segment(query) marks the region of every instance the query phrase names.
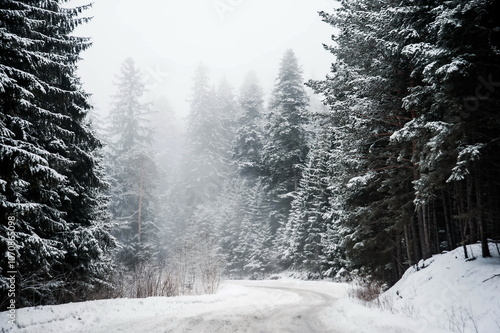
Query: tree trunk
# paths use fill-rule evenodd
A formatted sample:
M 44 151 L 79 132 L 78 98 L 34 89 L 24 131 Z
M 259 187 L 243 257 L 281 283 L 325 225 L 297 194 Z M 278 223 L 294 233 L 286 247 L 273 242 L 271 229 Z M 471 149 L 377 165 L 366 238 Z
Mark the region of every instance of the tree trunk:
M 398 275 L 396 281 L 403 276 L 406 267 L 405 267 L 403 263 L 403 259 L 404 255 L 403 254 L 403 250 L 401 244 L 402 238 L 400 232 L 397 232 L 396 237 L 396 253 L 397 251 L 396 258 L 397 269 Z
M 469 240 L 471 244 L 477 243 L 478 239 L 477 234 L 477 230 L 474 217 L 474 209 L 472 203 L 472 198 L 473 184 L 472 177 L 468 176 L 467 179 L 467 186 L 466 190 L 467 202 L 467 215 L 466 213 L 468 223 L 469 225 L 470 233 Z
M 431 256 L 430 252 L 430 248 L 428 236 L 428 227 L 426 224 L 424 205 L 421 202 L 416 208 L 417 218 L 422 255 L 422 259 L 427 259 Z M 412 161 L 413 180 L 417 182 L 420 178 L 420 174 L 417 160 L 417 145 L 416 141 L 412 141 Z M 412 111 L 412 119 L 416 119 L 416 115 L 415 111 Z
M 414 262 L 414 258 L 412 256 L 412 248 L 414 245 L 414 243 L 410 236 L 410 233 L 407 225 L 405 223 L 404 228 L 404 234 L 406 245 L 406 254 L 409 267 L 410 266 L 412 266 Z M 413 251 L 415 252 L 416 250 L 414 247 Z
M 144 161 L 142 161 L 141 164 L 140 172 L 139 187 L 139 196 L 138 217 L 138 238 L 139 242 L 141 241 L 142 225 L 142 213 L 143 199 L 144 187 Z
M 451 251 L 455 245 L 455 241 L 452 229 L 451 221 L 449 213 L 449 209 L 447 208 L 447 204 L 445 196 L 445 193 L 443 193 L 442 196 L 443 209 L 444 213 L 445 222 L 447 238 L 448 243 L 447 250 Z
M 431 257 L 430 245 L 429 238 L 429 230 L 428 223 L 426 217 L 426 205 L 423 205 L 417 208 L 417 217 L 419 226 L 419 230 L 421 243 L 423 259 L 427 259 Z
M 422 259 L 423 259 L 422 253 L 422 249 L 419 236 L 418 228 L 417 224 L 415 220 L 415 214 L 413 214 L 410 220 L 410 224 L 411 228 L 410 230 L 412 235 L 411 241 L 412 239 L 413 249 L 414 263 L 417 264 Z
M 434 236 L 435 241 L 433 242 L 434 244 L 434 248 L 433 253 L 439 253 L 441 252 L 440 243 L 439 230 L 437 220 L 436 209 L 436 205 L 434 200 L 433 199 L 432 210 L 432 228 Z
M 457 182 L 456 186 L 457 198 L 457 207 L 459 219 L 461 236 L 461 243 L 463 247 L 464 252 L 464 256 L 467 260 L 469 258 L 467 249 L 466 244 L 467 246 L 467 240 L 466 233 L 468 224 L 467 222 L 467 218 L 465 215 L 465 206 L 463 196 L 463 186 L 462 182 Z
M 491 257 L 487 236 L 486 227 L 483 217 L 482 211 L 483 209 L 482 204 L 481 191 L 481 187 L 479 169 L 476 162 L 475 179 L 475 183 L 477 211 L 477 223 L 479 226 L 480 235 L 482 252 L 482 257 Z

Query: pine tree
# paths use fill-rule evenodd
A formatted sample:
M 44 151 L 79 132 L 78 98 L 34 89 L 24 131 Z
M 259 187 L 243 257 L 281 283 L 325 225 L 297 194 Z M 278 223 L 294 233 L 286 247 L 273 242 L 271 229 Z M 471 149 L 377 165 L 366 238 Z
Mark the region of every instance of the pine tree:
M 239 102 L 241 112 L 237 120 L 235 133 L 236 138 L 233 142 L 233 151 L 232 158 L 237 169 L 237 173 L 233 177 L 235 193 L 231 196 L 239 198 L 235 218 L 239 223 L 229 223 L 230 228 L 226 228 L 225 245 L 228 261 L 228 272 L 240 276 L 245 276 L 263 273 L 269 269 L 270 254 L 269 243 L 270 238 L 268 218 L 269 210 L 267 197 L 262 184 L 263 169 L 261 157 L 261 153 L 263 146 L 263 120 L 264 104 L 262 91 L 254 74 L 250 73 L 246 76 L 240 91 Z
M 152 148 L 155 153 L 158 164 L 158 176 L 156 180 L 156 186 L 157 200 L 154 201 L 155 205 L 154 209 L 156 217 L 155 222 L 160 229 L 158 239 L 161 245 L 161 258 L 165 258 L 171 246 L 175 241 L 178 234 L 177 225 L 178 220 L 177 215 L 182 208 L 178 201 L 183 200 L 179 196 L 179 192 L 183 192 L 176 187 L 179 185 L 179 164 L 181 160 L 183 143 L 183 137 L 179 125 L 172 108 L 166 99 L 161 97 L 152 105 L 152 122 L 154 126 L 153 144 Z
M 236 162 L 239 174 L 251 181 L 255 180 L 262 175 L 263 171 L 261 152 L 263 148 L 263 131 L 264 103 L 262 90 L 258 84 L 257 79 L 254 73 L 249 73 L 246 77 L 240 93 L 239 102 L 242 109 L 242 113 L 238 122 L 238 127 L 236 131 L 236 140 L 234 150 L 233 158 Z
M 342 144 L 347 150 L 345 155 L 358 155 L 357 167 L 351 170 L 349 179 L 345 183 L 350 215 L 345 217 L 341 230 L 348 233 L 344 242 L 352 267 L 380 278 L 395 281 L 404 270 L 403 263 L 407 254 L 413 252 L 409 260 L 428 257 L 426 243 L 422 209 L 415 206 L 412 188 L 413 181 L 418 180 L 419 176 L 416 170 L 419 160 L 408 156 L 416 149 L 415 141 L 401 145 L 392 141 L 392 135 L 403 127 L 412 117 L 412 112 L 403 108 L 403 99 L 410 86 L 412 69 L 401 54 L 407 39 L 413 31 L 400 23 L 400 15 L 408 10 L 383 2 L 344 2 L 333 16 L 322 14 L 325 21 L 343 28 L 335 40 L 340 47 L 330 49 L 339 59 L 340 66 L 334 66 L 332 74 L 320 90 L 327 95 L 328 103 L 333 107 L 348 111 L 349 126 L 340 131 L 352 144 Z M 406 9 L 414 10 L 420 6 L 414 6 Z M 411 239 L 404 236 L 413 235 Z M 407 244 L 402 245 L 404 238 Z
M 112 176 L 110 192 L 111 198 L 111 210 L 114 222 L 118 225 L 115 232 L 122 245 L 117 257 L 130 268 L 134 268 L 138 264 L 150 258 L 156 251 L 158 229 L 154 222 L 156 217 L 154 206 L 156 195 L 156 185 L 158 173 L 158 166 L 151 147 L 153 130 L 149 118 L 151 114 L 149 105 L 141 100 L 145 91 L 142 77 L 133 60 L 129 57 L 122 65 L 120 74 L 117 78 L 118 93 L 114 97 L 114 104 L 110 112 L 108 133 L 109 155 L 109 172 Z
M 1 42 L 0 67 L 0 212 L 2 219 L 0 238 L 0 248 L 4 254 L 9 250 L 15 258 L 15 265 L 7 267 L 3 261 L 1 279 L 2 291 L 6 291 L 8 271 L 16 271 L 16 307 L 84 300 L 94 288 L 103 282 L 109 268 L 106 259 L 108 249 L 114 246 L 113 238 L 109 235 L 102 193 L 103 184 L 96 151 L 101 145 L 86 121 L 86 116 L 89 109 L 88 96 L 81 88 L 76 72 L 76 65 L 80 53 L 91 45 L 88 39 L 70 36 L 76 26 L 85 23 L 87 19 L 78 17 L 88 6 L 66 9 L 61 7 L 59 2 L 2 1 L 0 8 L 0 36 Z M 8 230 L 8 220 L 13 223 Z
M 272 236 L 268 218 L 270 211 L 269 201 L 267 197 L 265 189 L 261 180 L 243 182 L 244 195 L 242 202 L 242 210 L 239 218 L 241 221 L 238 240 L 234 250 L 234 254 L 233 264 L 234 268 L 233 272 L 237 274 L 243 273 L 246 276 L 259 277 L 275 268 L 274 252 L 271 245 Z
M 306 132 L 304 126 L 307 122 L 308 98 L 304 88 L 301 69 L 293 51 L 289 49 L 283 57 L 269 105 L 269 109 L 266 118 L 265 134 L 266 138 L 262 152 L 262 159 L 265 170 L 265 180 L 270 196 L 274 202 L 273 216 L 271 216 L 271 228 L 273 232 L 286 222 L 292 198 L 290 194 L 297 190 L 301 175 L 301 166 L 305 161 L 307 153 Z
M 215 200 L 220 192 L 229 166 L 228 160 L 230 147 L 230 131 L 227 127 L 229 117 L 226 109 L 227 103 L 231 103 L 231 97 L 225 96 L 225 100 L 218 100 L 216 90 L 210 87 L 208 74 L 208 70 L 204 65 L 200 65 L 195 73 L 190 111 L 188 118 L 188 127 L 186 137 L 186 154 L 184 162 L 187 198 L 189 206 L 193 208 L 208 201 Z
M 182 205 L 184 212 L 177 215 L 179 230 L 183 235 L 179 248 L 185 244 L 195 244 L 201 239 L 208 240 L 205 250 L 211 252 L 215 261 L 223 262 L 221 257 L 230 257 L 239 232 L 239 197 L 238 184 L 233 181 L 236 175 L 231 160 L 231 149 L 235 139 L 235 126 L 239 111 L 231 86 L 223 79 L 217 89 L 210 87 L 207 68 L 202 65 L 195 72 L 190 112 L 188 118 L 188 129 L 186 135 L 186 151 L 182 163 L 183 200 Z
M 330 181 L 331 173 L 329 169 L 329 163 L 332 151 L 332 143 L 327 137 L 333 137 L 331 133 L 325 132 L 316 139 L 309 152 L 307 161 L 303 171 L 299 186 L 291 205 L 292 209 L 285 230 L 284 243 L 281 250 L 285 261 L 289 261 L 295 268 L 306 270 L 320 276 L 331 267 L 325 265 L 323 255 L 324 238 L 331 222 L 329 214 L 331 209 L 330 202 L 332 195 L 330 188 Z

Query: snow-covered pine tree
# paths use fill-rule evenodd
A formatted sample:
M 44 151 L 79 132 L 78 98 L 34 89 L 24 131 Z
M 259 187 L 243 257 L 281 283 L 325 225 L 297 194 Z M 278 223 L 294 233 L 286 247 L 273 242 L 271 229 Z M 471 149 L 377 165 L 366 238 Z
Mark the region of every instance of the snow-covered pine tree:
M 120 74 L 117 78 L 117 93 L 114 97 L 114 102 L 109 116 L 108 141 L 108 171 L 111 176 L 111 184 L 110 189 L 112 217 L 117 226 L 114 231 L 121 245 L 118 257 L 127 267 L 134 268 L 137 264 L 149 260 L 157 250 L 158 241 L 157 239 L 158 229 L 154 222 L 156 217 L 154 202 L 156 197 L 156 188 L 158 172 L 158 165 L 151 145 L 153 132 L 150 122 L 151 113 L 149 104 L 142 101 L 145 89 L 141 74 L 132 59 L 128 57 L 122 65 Z
M 227 172 L 231 175 L 233 175 L 231 156 L 232 152 L 232 148 L 236 139 L 236 130 L 238 119 L 240 118 L 241 110 L 236 97 L 233 91 L 233 88 L 225 78 L 223 78 L 218 85 L 215 97 L 216 97 L 216 114 L 220 119 L 221 122 L 220 127 L 221 137 L 219 145 L 219 153 L 223 158 L 227 167 Z
M 297 190 L 301 176 L 301 167 L 305 161 L 307 153 L 307 137 L 305 127 L 308 120 L 308 97 L 304 88 L 302 71 L 292 49 L 286 51 L 281 62 L 278 74 L 269 104 L 269 109 L 266 115 L 265 135 L 266 139 L 262 152 L 262 159 L 265 170 L 264 181 L 274 206 L 270 222 L 271 229 L 274 234 L 280 226 L 284 226 L 287 220 L 292 199 L 292 193 Z
M 212 259 L 222 263 L 221 258 L 225 256 L 229 257 L 239 234 L 239 185 L 233 181 L 236 175 L 234 167 L 231 162 L 231 150 L 235 137 L 235 126 L 239 111 L 231 86 L 224 79 L 217 89 L 210 87 L 207 67 L 200 65 L 195 72 L 190 112 L 188 116 L 188 127 L 186 135 L 186 150 L 182 163 L 182 195 L 183 199 L 182 206 L 185 213 L 177 215 L 180 234 L 176 248 L 182 248 L 190 244 L 195 244 L 203 239 L 208 241 L 206 250 L 213 254 Z
M 256 75 L 252 72 L 246 76 L 240 92 L 239 101 L 242 111 L 238 124 L 236 132 L 236 141 L 233 148 L 234 152 L 233 157 L 237 166 L 239 174 L 251 182 L 255 181 L 261 176 L 263 171 L 261 155 L 264 141 L 263 136 L 264 98 L 262 90 L 257 81 Z
M 228 123 L 227 110 L 223 113 L 227 102 L 231 99 L 227 95 L 224 102 L 217 99 L 217 93 L 209 84 L 208 69 L 205 65 L 201 65 L 197 68 L 194 78 L 191 105 L 187 121 L 186 146 L 186 154 L 184 160 L 185 179 L 186 183 L 185 188 L 188 205 L 192 208 L 211 200 L 215 200 L 220 192 L 229 167 L 229 129 L 225 127 Z
M 252 182 L 247 181 L 243 183 L 245 189 L 242 208 L 240 217 L 241 223 L 238 241 L 234 251 L 235 256 L 233 260 L 234 273 L 249 276 L 261 277 L 275 268 L 276 260 L 277 257 L 271 243 L 272 237 L 270 226 L 268 220 L 270 212 L 269 201 L 264 187 L 260 179 Z
M 178 204 L 181 199 L 178 194 L 177 190 L 177 186 L 179 182 L 179 164 L 181 160 L 183 143 L 184 138 L 181 131 L 180 126 L 172 108 L 166 98 L 162 96 L 155 101 L 151 106 L 152 112 L 152 122 L 154 129 L 152 148 L 155 153 L 158 164 L 158 176 L 156 180 L 157 191 L 157 196 L 154 209 L 156 218 L 155 223 L 160 229 L 158 236 L 159 241 L 162 249 L 160 255 L 163 260 L 177 237 L 177 213 L 183 208 Z
M 84 300 L 98 284 L 102 283 L 110 266 L 104 260 L 109 248 L 115 245 L 108 231 L 106 216 L 102 211 L 101 190 L 103 185 L 95 152 L 101 146 L 85 120 L 89 109 L 88 96 L 81 87 L 75 71 L 80 52 L 90 47 L 89 39 L 71 36 L 75 27 L 89 20 L 78 16 L 89 7 L 62 8 L 61 1 L 17 1 L 5 0 L 0 3 L 0 218 L 0 248 L 3 255 L 9 250 L 16 263 L 8 266 L 3 257 L 0 278 L 2 294 L 0 307 L 5 308 L 8 272 L 16 270 L 16 307 Z
M 330 202 L 332 195 L 330 184 L 331 172 L 329 168 L 332 151 L 332 139 L 333 135 L 328 129 L 316 138 L 310 149 L 298 188 L 291 205 L 291 212 L 284 231 L 284 240 L 281 251 L 284 260 L 297 269 L 308 271 L 321 277 L 325 271 L 331 269 L 323 262 L 324 254 L 324 238 L 331 223 L 330 216 Z
M 263 94 L 254 73 L 248 73 L 241 88 L 238 102 L 241 109 L 235 132 L 236 138 L 233 144 L 232 158 L 236 166 L 237 172 L 233 180 L 233 197 L 239 197 L 238 209 L 234 218 L 239 222 L 230 221 L 224 233 L 225 245 L 229 273 L 239 276 L 265 272 L 269 264 L 269 258 L 267 244 L 270 238 L 268 219 L 269 210 L 266 205 L 268 204 L 260 178 L 262 174 L 261 152 L 263 145 L 263 129 L 262 125 L 264 108 Z

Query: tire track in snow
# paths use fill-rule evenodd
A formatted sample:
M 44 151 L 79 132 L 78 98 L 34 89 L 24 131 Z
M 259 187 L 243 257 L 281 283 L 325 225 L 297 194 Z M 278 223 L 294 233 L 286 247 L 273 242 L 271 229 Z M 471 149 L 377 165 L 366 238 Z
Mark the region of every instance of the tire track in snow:
M 264 327 L 259 331 L 264 333 L 279 332 L 324 333 L 334 333 L 333 328 L 325 326 L 317 315 L 319 311 L 333 304 L 336 300 L 336 298 L 326 293 L 299 288 L 272 286 L 257 286 L 253 288 L 271 289 L 276 291 L 285 292 L 289 292 L 297 294 L 301 299 L 299 303 L 294 303 L 290 304 L 286 307 L 282 306 L 269 315 L 265 320 Z
M 249 302 L 248 300 L 242 301 L 243 305 L 238 305 L 238 299 L 233 303 L 224 304 L 216 311 L 206 311 L 199 313 L 193 313 L 188 317 L 176 323 L 172 323 L 175 327 L 171 326 L 164 332 L 175 333 L 193 332 L 220 333 L 234 333 L 238 332 L 259 333 L 277 333 L 281 332 L 292 333 L 335 333 L 334 329 L 323 324 L 317 315 L 321 310 L 335 302 L 336 298 L 328 293 L 309 290 L 302 287 L 282 287 L 278 285 L 261 285 L 257 282 L 241 281 L 232 282 L 249 289 L 250 294 L 256 294 L 260 297 Z

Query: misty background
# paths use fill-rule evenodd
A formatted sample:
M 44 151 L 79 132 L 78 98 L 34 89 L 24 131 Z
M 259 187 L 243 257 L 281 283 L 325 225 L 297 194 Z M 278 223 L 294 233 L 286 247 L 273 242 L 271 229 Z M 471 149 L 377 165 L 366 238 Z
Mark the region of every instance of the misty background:
M 333 56 L 321 46 L 330 40 L 333 28 L 320 20 L 319 11 L 330 11 L 337 3 L 324 0 L 303 1 L 225 0 L 160 1 L 154 0 L 144 0 L 139 6 L 135 0 L 108 0 L 95 2 L 92 8 L 83 14 L 94 18 L 90 22 L 77 28 L 74 35 L 92 37 L 93 46 L 81 54 L 83 59 L 79 63 L 79 71 L 85 91 L 92 94 L 91 100 L 97 113 L 105 115 L 110 106 L 110 98 L 115 92 L 114 80 L 123 61 L 129 57 L 133 58 L 146 81 L 149 99 L 154 101 L 160 98 L 167 100 L 180 120 L 187 116 L 194 72 L 199 63 L 203 63 L 208 67 L 213 85 L 218 83 L 224 77 L 236 90 L 240 87 L 247 72 L 254 71 L 264 91 L 266 100 L 277 76 L 279 62 L 286 49 L 293 48 L 304 72 L 304 79 L 322 79 L 329 69 Z M 83 0 L 74 0 L 69 6 L 84 4 Z

